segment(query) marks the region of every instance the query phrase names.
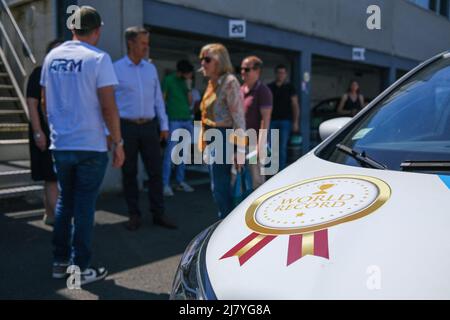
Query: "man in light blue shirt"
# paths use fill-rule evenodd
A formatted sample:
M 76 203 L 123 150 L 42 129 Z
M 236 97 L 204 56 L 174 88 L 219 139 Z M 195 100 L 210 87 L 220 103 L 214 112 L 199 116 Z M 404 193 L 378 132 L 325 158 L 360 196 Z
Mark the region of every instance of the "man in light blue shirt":
M 75 264 L 81 271 L 81 285 L 104 279 L 107 274 L 106 268 L 95 268 L 91 266 L 91 245 L 96 201 L 108 161 L 106 127 L 109 131 L 113 149 L 113 166 L 118 168 L 122 166 L 124 159 L 123 143 L 117 107 L 114 98 L 114 86 L 118 84 L 109 55 L 95 47 L 99 40 L 102 22 L 99 14 L 94 8 L 85 6 L 75 12 L 77 22 L 80 21 L 80 26 L 73 26 L 73 40 L 66 42 L 48 54 L 43 65 L 41 79 L 44 100 L 43 109 L 47 115 L 51 134 L 51 144 L 60 195 L 57 202 L 53 237 L 54 251 L 53 278 L 64 279 L 69 265 Z
M 160 124 L 160 128 L 162 132 L 167 132 L 169 129 L 166 111 L 156 67 L 142 58 L 137 64 L 131 60 L 130 56 L 126 55 L 124 58 L 114 63 L 114 67 L 119 80 L 119 84 L 116 88 L 116 100 L 119 107 L 120 118 L 128 120 L 158 119 Z
M 123 189 L 128 207 L 130 219 L 126 227 L 131 231 L 137 230 L 141 224 L 141 212 L 139 208 L 139 191 L 137 179 L 138 167 L 138 154 L 140 154 L 149 178 L 148 194 L 154 223 L 173 230 L 176 226 L 165 217 L 164 206 L 162 175 L 162 166 L 160 144 L 161 140 L 168 140 L 168 120 L 157 71 L 154 65 L 147 61 L 149 46 L 149 33 L 145 28 L 137 27 L 131 27 L 126 30 L 125 35 L 128 52 L 126 56 L 115 63 L 114 67 L 120 84 L 116 87 L 116 98 L 119 110 L 124 141 L 124 147 L 126 158 L 122 171 Z M 161 133 L 157 134 L 159 128 Z

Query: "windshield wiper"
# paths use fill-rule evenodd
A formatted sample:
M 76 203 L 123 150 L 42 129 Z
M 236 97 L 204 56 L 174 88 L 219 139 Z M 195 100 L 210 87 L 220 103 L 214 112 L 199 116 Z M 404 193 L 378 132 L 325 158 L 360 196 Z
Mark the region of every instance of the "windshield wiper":
M 401 167 L 403 171 L 450 171 L 450 161 L 413 161 L 409 160 L 404 162 L 399 166 Z
M 356 160 L 363 165 L 368 166 L 368 167 L 382 170 L 386 170 L 387 166 L 367 156 L 366 152 L 364 151 L 360 153 L 355 150 L 351 148 L 341 144 L 337 144 L 336 147 L 339 150 L 347 154 Z

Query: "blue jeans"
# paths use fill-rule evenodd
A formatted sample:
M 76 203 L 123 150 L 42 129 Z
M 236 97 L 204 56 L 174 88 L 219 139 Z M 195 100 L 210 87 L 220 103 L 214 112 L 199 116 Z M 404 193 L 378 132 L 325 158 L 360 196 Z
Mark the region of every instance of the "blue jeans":
M 176 141 L 171 141 L 170 137 L 171 137 L 173 132 L 178 129 L 184 129 L 188 131 L 191 135 L 191 139 L 193 139 L 193 132 L 194 128 L 192 119 L 185 121 L 169 121 L 169 127 L 170 135 L 168 143 L 164 154 L 163 165 L 163 186 L 169 186 L 170 182 L 172 164 L 171 155 L 173 148 L 180 142 Z M 184 182 L 185 176 L 185 166 L 184 162 L 176 166 L 176 179 L 177 183 Z M 191 144 L 189 144 L 188 148 L 191 148 Z
M 280 171 L 287 167 L 287 163 L 288 145 L 291 132 L 292 128 L 292 122 L 289 120 L 271 120 L 271 130 L 275 129 L 279 129 L 279 154 L 280 164 L 279 169 Z
M 68 262 L 78 266 L 82 270 L 89 267 L 92 253 L 91 250 L 91 242 L 94 223 L 95 207 L 100 187 L 104 177 L 108 160 L 107 152 L 75 151 L 53 151 L 55 170 L 57 176 L 58 182 L 59 195 L 56 207 L 53 237 L 54 253 L 54 261 L 61 263 Z M 72 226 L 72 217 L 75 223 Z
M 223 164 L 218 164 L 214 163 L 209 165 L 210 178 L 211 182 L 211 188 L 216 205 L 217 204 L 219 211 L 219 218 L 223 218 L 227 216 L 234 208 L 233 203 L 232 193 L 231 178 L 231 174 L 232 164 L 226 164 L 226 147 L 227 143 L 223 143 L 223 147 L 222 151 L 223 157 Z M 221 131 L 223 138 L 224 142 L 228 141 L 226 137 L 226 129 L 220 128 L 215 128 Z M 216 155 L 216 150 L 210 150 L 212 156 L 215 157 Z

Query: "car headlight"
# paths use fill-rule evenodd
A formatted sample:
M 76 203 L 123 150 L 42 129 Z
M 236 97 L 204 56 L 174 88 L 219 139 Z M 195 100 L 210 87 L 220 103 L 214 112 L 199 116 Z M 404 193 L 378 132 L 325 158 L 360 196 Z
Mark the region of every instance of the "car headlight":
M 196 237 L 191 242 L 183 255 L 177 270 L 173 284 L 170 299 L 173 300 L 212 300 L 217 299 L 210 284 L 206 269 L 205 254 L 208 241 L 211 235 L 219 223 L 219 222 L 202 232 Z

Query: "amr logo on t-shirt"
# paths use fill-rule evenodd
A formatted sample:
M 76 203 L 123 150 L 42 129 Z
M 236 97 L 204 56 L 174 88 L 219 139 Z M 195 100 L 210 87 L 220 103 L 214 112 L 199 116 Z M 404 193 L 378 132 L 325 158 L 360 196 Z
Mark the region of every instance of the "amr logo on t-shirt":
M 55 59 L 51 62 L 50 67 L 50 71 L 54 73 L 78 73 L 82 71 L 82 66 L 83 60 L 75 61 L 77 60 L 71 59 Z

